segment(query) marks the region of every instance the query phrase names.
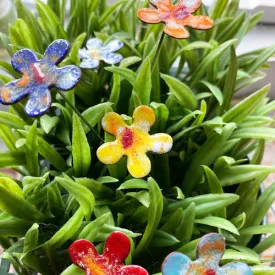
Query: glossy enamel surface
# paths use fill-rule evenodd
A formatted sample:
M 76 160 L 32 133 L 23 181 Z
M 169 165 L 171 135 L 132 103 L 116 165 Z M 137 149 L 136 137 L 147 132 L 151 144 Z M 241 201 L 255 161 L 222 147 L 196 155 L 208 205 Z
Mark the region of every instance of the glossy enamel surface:
M 146 154 L 149 151 L 159 154 L 167 153 L 171 150 L 173 143 L 172 138 L 168 135 L 163 133 L 152 135 L 149 134 L 150 128 L 155 124 L 155 115 L 152 109 L 146 106 L 140 106 L 134 111 L 133 118 L 133 123 L 130 127 L 126 124 L 121 116 L 113 112 L 106 114 L 102 121 L 102 125 L 105 131 L 116 137 L 116 141 L 103 144 L 97 151 L 97 155 L 100 161 L 106 164 L 114 164 L 120 160 L 125 155 L 128 157 L 127 164 L 128 169 L 131 175 L 136 178 L 142 178 L 149 174 L 151 167 L 151 163 Z
M 69 51 L 69 43 L 64 40 L 57 40 L 50 44 L 45 52 L 44 56 L 40 61 L 34 52 L 28 49 L 21 50 L 14 55 L 12 59 L 12 65 L 15 70 L 23 75 L 21 79 L 10 82 L 3 86 L 0 90 L 0 102 L 7 105 L 17 103 L 27 96 L 29 97 L 25 107 L 25 111 L 28 116 L 33 117 L 39 116 L 47 112 L 51 105 L 51 97 L 50 88 L 56 87 L 57 89 L 67 91 L 73 88 L 79 81 L 81 77 L 81 72 L 79 68 L 72 65 L 59 68 L 57 66 L 65 57 Z

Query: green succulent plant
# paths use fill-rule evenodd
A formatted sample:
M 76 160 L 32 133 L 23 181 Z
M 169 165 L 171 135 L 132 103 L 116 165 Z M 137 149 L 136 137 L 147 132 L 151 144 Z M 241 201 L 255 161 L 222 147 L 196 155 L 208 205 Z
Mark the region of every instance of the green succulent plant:
M 275 139 L 274 118 L 275 102 L 268 99 L 269 85 L 263 88 L 233 106 L 232 99 L 235 93 L 264 77 L 262 69 L 267 68 L 266 62 L 275 52 L 275 45 L 237 56 L 236 49 L 244 37 L 260 21 L 262 13 L 249 16 L 244 12 L 238 13 L 239 0 L 218 0 L 209 10 L 203 5 L 197 13 L 210 15 L 216 21 L 213 29 L 205 32 L 190 30 L 191 37 L 187 40 L 177 40 L 166 36 L 160 48 L 158 44 L 164 25 L 147 25 L 139 21 L 136 14 L 138 8 L 149 6 L 148 1 L 124 0 L 117 1 L 113 6 L 108 6 L 105 0 L 87 0 L 71 1 L 69 14 L 66 13 L 66 0 L 36 1 L 37 14 L 32 14 L 19 0 L 15 0 L 19 20 L 9 30 L 9 36 L 1 35 L 1 42 L 11 55 L 23 48 L 31 48 L 39 57 L 53 40 L 61 38 L 71 41 L 71 52 L 61 65 L 80 64 L 78 51 L 90 37 L 97 37 L 106 42 L 115 39 L 123 41 L 125 45 L 120 52 L 125 58 L 118 66 L 100 65 L 97 71 L 82 69 L 82 81 L 65 96 L 81 113 L 101 138 L 110 141 L 113 137 L 103 132 L 100 121 L 106 113 L 113 111 L 124 115 L 125 121 L 130 122 L 134 108 L 140 105 L 148 105 L 155 111 L 156 123 L 150 133 L 167 132 L 174 138 L 174 147 L 168 155 L 150 155 L 152 170 L 148 178 L 134 179 L 127 172 L 125 159 L 114 165 L 104 165 L 98 161 L 95 153 L 102 141 L 86 126 L 57 92 L 53 91 L 53 103 L 50 112 L 37 119 L 27 117 L 24 112 L 24 102 L 10 106 L 9 112 L 0 112 L 0 136 L 9 150 L 0 154 L 0 168 L 13 168 L 20 174 L 19 180 L 2 173 L 0 179 L 0 243 L 4 250 L 0 274 L 8 274 L 10 262 L 18 274 L 85 274 L 71 263 L 67 251 L 70 244 L 77 239 L 84 238 L 96 243 L 98 250 L 102 251 L 103 243 L 112 231 L 123 231 L 132 241 L 132 251 L 126 262 L 142 265 L 151 274 L 159 273 L 162 261 L 171 251 L 181 251 L 194 259 L 196 245 L 200 237 L 209 232 L 218 232 L 227 239 L 227 250 L 223 258 L 223 263 L 238 260 L 248 263 L 255 274 L 275 274 L 275 269 L 266 265 L 261 261 L 260 254 L 275 244 L 275 225 L 262 225 L 262 220 L 275 199 L 275 183 L 259 194 L 261 184 L 269 174 L 275 172 L 275 167 L 261 165 L 266 141 Z M 0 75 L 1 82 L 6 83 L 21 76 L 6 61 L 0 61 L 0 65 L 9 75 Z M 267 233 L 274 234 L 263 240 L 257 237 Z M 154 67 L 151 66 L 159 48 L 160 52 Z M 250 241 L 256 237 L 256 243 Z

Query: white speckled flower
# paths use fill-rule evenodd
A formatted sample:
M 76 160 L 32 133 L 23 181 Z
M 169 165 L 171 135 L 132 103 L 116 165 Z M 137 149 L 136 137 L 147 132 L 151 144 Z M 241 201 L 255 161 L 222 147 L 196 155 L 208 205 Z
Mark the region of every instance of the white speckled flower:
M 134 120 L 132 125 L 128 126 L 124 121 L 122 117 L 116 113 L 112 112 L 105 115 L 102 121 L 103 130 L 115 136 L 116 140 L 113 142 L 109 142 L 102 145 L 97 151 L 97 155 L 100 161 L 106 164 L 113 164 L 117 162 L 125 155 L 128 157 L 127 164 L 128 169 L 131 175 L 136 178 L 142 178 L 149 174 L 151 167 L 151 163 L 146 154 L 149 151 L 158 154 L 168 153 L 172 149 L 173 142 L 172 138 L 167 134 L 161 133 L 153 135 L 149 135 L 150 128 L 155 124 L 155 115 L 152 109 L 146 106 L 140 106 L 134 111 L 133 118 Z
M 98 67 L 101 60 L 108 64 L 113 65 L 118 63 L 123 59 L 122 55 L 121 55 L 114 52 L 119 50 L 124 46 L 123 42 L 122 42 L 118 40 L 114 40 L 110 42 L 106 45 L 103 45 L 103 41 L 97 38 L 92 38 L 87 41 L 86 48 L 82 49 L 79 50 L 80 58 L 82 61 L 80 65 L 81 68 L 88 69 L 94 69 Z

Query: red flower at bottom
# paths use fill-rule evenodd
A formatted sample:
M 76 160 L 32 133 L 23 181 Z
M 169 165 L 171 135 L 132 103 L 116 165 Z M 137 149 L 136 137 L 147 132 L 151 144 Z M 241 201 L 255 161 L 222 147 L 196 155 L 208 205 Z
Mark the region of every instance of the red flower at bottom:
M 74 264 L 86 271 L 84 275 L 148 275 L 148 272 L 144 269 L 142 267 L 133 265 L 125 266 L 123 264 L 130 252 L 130 242 L 127 236 L 120 232 L 115 232 L 110 235 L 106 241 L 103 255 L 99 255 L 96 250 L 94 245 L 90 242 L 86 240 L 79 240 L 75 242 L 70 246 L 69 251 L 70 256 Z

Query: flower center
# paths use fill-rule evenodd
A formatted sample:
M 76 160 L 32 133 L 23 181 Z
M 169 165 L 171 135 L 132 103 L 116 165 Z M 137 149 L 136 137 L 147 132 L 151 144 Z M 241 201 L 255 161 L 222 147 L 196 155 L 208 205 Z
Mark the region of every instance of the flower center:
M 187 10 L 185 6 L 182 6 L 178 8 L 173 12 L 173 18 L 178 19 L 176 20 L 181 20 L 185 18 L 191 14 L 187 11 Z
M 95 59 L 99 59 L 99 53 L 96 51 L 91 51 L 90 53 L 91 57 Z
M 41 69 L 41 67 L 39 63 L 34 63 L 36 64 L 32 64 L 31 67 L 33 73 L 34 79 L 35 82 L 39 83 L 43 83 L 45 80 L 45 75 Z
M 208 269 L 207 271 L 206 269 L 205 275 L 216 275 L 216 271 L 212 269 Z
M 129 128 L 125 128 L 125 129 L 122 134 L 122 139 L 121 141 L 124 149 L 127 149 L 132 146 L 133 142 L 133 133 Z

